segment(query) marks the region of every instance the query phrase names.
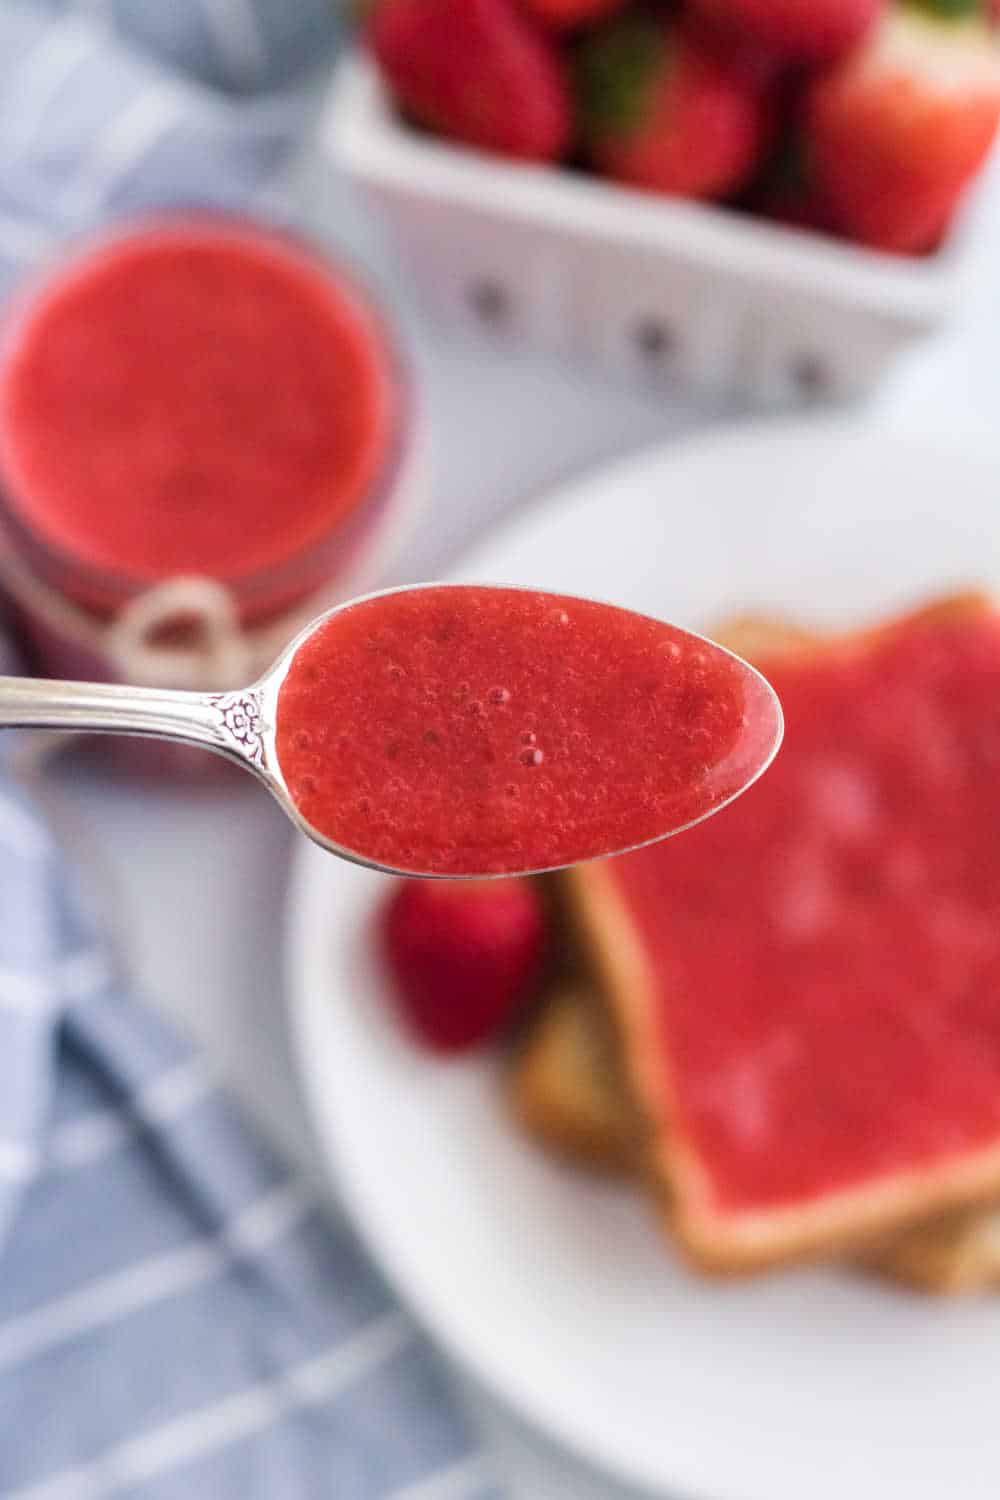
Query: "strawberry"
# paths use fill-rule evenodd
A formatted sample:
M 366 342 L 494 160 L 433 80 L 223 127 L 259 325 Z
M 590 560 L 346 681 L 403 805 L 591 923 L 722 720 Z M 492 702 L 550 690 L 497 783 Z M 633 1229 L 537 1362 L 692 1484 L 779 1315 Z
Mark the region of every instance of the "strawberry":
M 577 65 L 579 108 L 591 161 L 605 175 L 640 188 L 698 198 L 725 198 L 746 181 L 757 164 L 765 135 L 765 112 L 760 95 L 751 82 L 696 45 L 679 29 L 641 14 L 616 20 L 583 43 Z
M 624 8 L 625 0 L 522 0 L 522 5 L 544 24 L 557 31 L 568 31 L 603 20 L 615 12 Z
M 529 880 L 513 878 L 499 881 L 407 882 L 396 887 L 382 913 L 382 949 L 396 984 L 396 999 L 403 1018 L 414 1035 L 433 1051 L 455 1054 L 492 1039 L 525 1001 L 540 973 L 547 931 L 537 888 Z
M 858 44 L 877 19 L 887 0 L 691 0 L 695 12 L 713 23 L 723 32 L 768 51 L 788 62 L 819 64 L 836 60 Z
M 696 9 L 685 13 L 684 26 L 686 39 L 698 50 L 708 52 L 730 71 L 740 75 L 760 91 L 777 90 L 789 79 L 790 71 L 784 60 L 771 49 L 761 45 L 716 20 L 710 15 Z
M 571 94 L 562 61 L 553 43 L 520 12 L 514 0 L 381 0 L 369 21 L 370 45 L 389 87 L 402 109 L 422 126 L 469 145 L 527 160 L 556 160 L 569 146 L 572 121 Z
M 806 105 L 807 146 L 814 179 L 840 231 L 873 247 L 904 253 L 922 253 L 935 247 L 945 232 L 967 186 L 986 159 L 1000 123 L 1000 57 L 980 14 L 952 20 L 931 14 L 929 6 L 923 9 L 897 7 L 889 12 L 865 48 L 812 85 Z M 937 0 L 950 13 L 961 0 Z

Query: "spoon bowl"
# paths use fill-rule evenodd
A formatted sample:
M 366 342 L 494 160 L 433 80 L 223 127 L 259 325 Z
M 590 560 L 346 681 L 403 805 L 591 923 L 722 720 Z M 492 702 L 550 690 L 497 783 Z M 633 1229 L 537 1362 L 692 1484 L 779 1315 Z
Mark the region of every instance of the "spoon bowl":
M 605 603 L 508 587 L 436 584 L 386 590 L 340 604 L 308 624 L 257 682 L 237 691 L 204 693 L 0 677 L 0 727 L 40 727 L 153 736 L 205 747 L 256 774 L 299 829 L 332 854 L 372 869 L 427 878 L 481 878 L 548 872 L 586 859 L 619 854 L 682 831 L 725 807 L 765 772 L 782 743 L 783 717 L 775 691 L 751 665 L 705 638 Z

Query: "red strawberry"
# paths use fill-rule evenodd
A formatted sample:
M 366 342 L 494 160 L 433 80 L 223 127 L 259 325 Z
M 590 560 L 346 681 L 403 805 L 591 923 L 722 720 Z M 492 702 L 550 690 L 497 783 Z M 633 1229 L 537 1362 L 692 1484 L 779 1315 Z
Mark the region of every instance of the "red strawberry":
M 522 5 L 546 25 L 558 31 L 567 31 L 603 20 L 623 7 L 627 0 L 522 0 Z
M 686 38 L 698 51 L 707 51 L 729 70 L 741 76 L 760 91 L 777 90 L 788 77 L 790 71 L 785 60 L 772 49 L 761 45 L 716 20 L 704 12 L 696 9 L 685 14 L 684 27 Z
M 674 28 L 638 14 L 613 23 L 592 36 L 582 46 L 578 66 L 580 111 L 592 163 L 605 175 L 641 188 L 699 198 L 723 198 L 745 183 L 758 163 L 766 131 L 764 106 L 757 88 Z
M 981 17 L 948 21 L 900 8 L 891 11 L 863 50 L 813 85 L 807 104 L 808 149 L 815 181 L 841 231 L 876 248 L 919 254 L 938 244 L 967 186 L 986 159 L 1000 123 L 1000 58 Z
M 466 1050 L 495 1036 L 528 995 L 540 972 L 546 936 L 543 912 L 537 888 L 525 879 L 477 882 L 407 882 L 397 886 L 384 910 L 382 933 L 384 952 L 396 983 L 397 1000 L 402 1014 L 413 1033 L 432 1050 L 447 1054 Z
M 886 0 L 691 0 L 695 11 L 732 35 L 771 52 L 787 61 L 811 64 L 825 63 L 837 59 L 859 43 L 884 8 Z
M 419 123 L 440 134 L 477 147 L 524 159 L 555 160 L 565 152 L 570 141 L 572 114 L 570 92 L 561 59 L 552 42 L 532 25 L 512 0 L 381 0 L 371 18 L 369 33 L 372 49 L 390 88 L 401 107 Z

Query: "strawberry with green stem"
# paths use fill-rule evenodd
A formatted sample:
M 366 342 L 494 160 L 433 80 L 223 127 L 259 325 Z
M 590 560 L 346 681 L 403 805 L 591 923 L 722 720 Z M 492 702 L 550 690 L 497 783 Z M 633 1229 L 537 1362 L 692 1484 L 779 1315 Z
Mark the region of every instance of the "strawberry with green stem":
M 904 253 L 922 253 L 935 247 L 946 231 L 967 187 L 986 161 L 1000 124 L 1000 57 L 979 0 L 914 0 L 892 7 L 863 49 L 811 85 L 805 110 L 805 142 L 814 182 L 840 231 L 872 247 Z
M 750 80 L 698 45 L 677 25 L 640 12 L 609 24 L 584 40 L 576 62 L 578 112 L 590 161 L 603 175 L 642 189 L 696 198 L 726 198 L 746 182 L 757 165 L 766 135 L 766 109 L 760 92 Z

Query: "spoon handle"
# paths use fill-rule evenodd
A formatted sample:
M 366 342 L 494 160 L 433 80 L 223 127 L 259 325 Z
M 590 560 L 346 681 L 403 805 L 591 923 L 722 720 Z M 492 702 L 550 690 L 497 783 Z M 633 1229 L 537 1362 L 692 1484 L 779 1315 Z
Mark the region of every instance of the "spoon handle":
M 205 747 L 262 772 L 264 759 L 261 699 L 259 689 L 249 688 L 227 693 L 199 693 L 164 689 L 0 676 L 0 727 L 53 728 L 88 733 L 111 733 L 154 737 Z

